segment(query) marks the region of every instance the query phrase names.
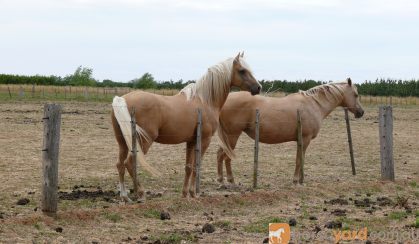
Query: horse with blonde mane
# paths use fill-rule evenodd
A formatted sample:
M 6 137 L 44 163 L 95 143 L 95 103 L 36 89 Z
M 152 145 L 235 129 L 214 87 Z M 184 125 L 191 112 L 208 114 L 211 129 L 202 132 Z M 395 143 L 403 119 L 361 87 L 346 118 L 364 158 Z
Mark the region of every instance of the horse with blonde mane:
M 186 155 L 185 174 L 182 195 L 186 197 L 189 189 L 190 196 L 195 198 L 195 180 L 196 174 L 194 160 L 194 155 L 197 125 L 197 108 L 202 109 L 202 146 L 201 151 L 203 155 L 210 144 L 211 136 L 217 131 L 220 111 L 226 100 L 231 87 L 237 87 L 242 90 L 249 91 L 252 95 L 259 94 L 262 86 L 255 80 L 249 67 L 243 58 L 243 54 L 239 54 L 235 58 L 231 58 L 209 68 L 207 72 L 195 83 L 191 83 L 174 96 L 163 96 L 140 91 L 133 91 L 121 97 L 115 97 L 112 104 L 112 122 L 115 134 L 119 147 L 119 158 L 117 165 L 119 176 L 120 197 L 125 201 L 131 201 L 128 197 L 124 182 L 125 167 L 133 178 L 133 166 L 132 157 L 128 152 L 132 149 L 131 138 L 130 111 L 135 108 L 136 128 L 138 135 L 139 150 L 138 155 L 141 167 L 155 175 L 159 174 L 143 158 L 154 141 L 163 144 L 177 144 L 186 142 Z M 144 190 L 138 180 L 132 184 L 137 184 L 139 191 L 134 193 L 136 197 L 144 198 Z
M 255 136 L 255 110 L 259 108 L 260 114 L 259 125 L 260 123 L 259 138 L 260 142 L 270 144 L 275 144 L 297 140 L 297 108 L 301 113 L 302 133 L 303 147 L 302 157 L 305 157 L 305 152 L 311 141 L 318 135 L 322 122 L 336 107 L 341 106 L 346 107 L 358 118 L 363 117 L 364 111 L 359 101 L 356 85 L 352 85 L 352 81 L 349 77 L 345 82 L 331 83 L 317 86 L 305 91 L 303 91 L 280 98 L 260 96 L 251 96 L 242 92 L 238 92 L 230 94 L 220 114 L 220 127 L 218 133 L 220 140 L 222 143 L 217 153 L 217 161 L 218 181 L 224 185 L 223 168 L 223 161 L 225 161 L 228 182 L 234 184 L 234 180 L 231 167 L 231 160 L 234 156 L 234 149 L 238 139 L 243 131 L 254 140 Z M 303 183 L 303 175 L 301 175 L 301 168 L 300 147 L 297 147 L 296 165 L 293 182 Z

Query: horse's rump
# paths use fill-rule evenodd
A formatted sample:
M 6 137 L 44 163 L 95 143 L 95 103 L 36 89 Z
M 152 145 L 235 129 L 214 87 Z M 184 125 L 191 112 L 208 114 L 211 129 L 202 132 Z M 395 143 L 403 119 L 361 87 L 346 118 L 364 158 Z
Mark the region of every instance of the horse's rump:
M 129 150 L 132 151 L 132 145 L 131 122 L 130 124 L 131 118 L 130 113 L 126 102 L 124 98 L 122 97 L 115 96 L 112 104 L 114 115 L 118 123 L 123 136 L 125 142 Z M 138 150 L 137 151 L 137 156 L 139 159 L 141 167 L 148 171 L 148 172 L 154 176 L 158 176 L 160 173 L 156 170 L 149 164 L 146 162 L 145 157 L 138 140 L 145 140 L 148 142 L 151 140 L 146 131 L 141 128 L 140 126 L 136 125 L 136 131 L 138 134 L 138 138 L 136 141 Z

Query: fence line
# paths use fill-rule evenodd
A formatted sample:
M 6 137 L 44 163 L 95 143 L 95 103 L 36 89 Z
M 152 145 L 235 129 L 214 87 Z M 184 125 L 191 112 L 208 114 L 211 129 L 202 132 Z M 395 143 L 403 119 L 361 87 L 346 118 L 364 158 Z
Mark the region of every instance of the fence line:
M 2 95 L 11 98 L 17 98 L 21 99 L 25 98 L 60 99 L 68 100 L 77 99 L 83 99 L 88 100 L 93 99 L 110 99 L 116 95 L 120 96 L 135 90 L 137 90 L 129 87 L 91 87 L 69 86 L 49 86 L 26 84 L 28 85 L 23 85 L 9 84 L 11 85 L 1 84 L 0 87 L 0 96 Z M 362 104 L 379 105 L 399 105 L 403 106 L 410 105 L 419 105 L 419 98 L 410 96 L 408 97 L 378 96 L 360 95 L 360 101 Z M 157 90 L 155 89 L 144 90 L 148 92 L 161 95 L 170 96 L 177 94 L 180 90 L 166 89 Z M 263 95 L 274 97 L 283 97 L 288 94 L 281 92 L 276 92 Z

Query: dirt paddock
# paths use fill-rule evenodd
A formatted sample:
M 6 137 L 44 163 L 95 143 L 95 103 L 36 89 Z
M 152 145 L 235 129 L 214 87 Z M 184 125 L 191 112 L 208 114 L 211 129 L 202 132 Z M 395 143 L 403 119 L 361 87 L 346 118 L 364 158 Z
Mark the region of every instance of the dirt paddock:
M 357 173 L 354 177 L 351 171 L 343 110 L 339 108 L 324 121 L 320 134 L 308 148 L 305 166 L 305 184 L 297 187 L 291 183 L 295 164 L 296 142 L 277 145 L 260 144 L 259 188 L 252 191 L 253 141 L 243 134 L 236 149 L 237 158 L 233 162 L 233 170 L 237 186 L 220 188 L 216 180 L 216 160 L 217 142 L 214 138 L 203 160 L 202 171 L 201 196 L 196 199 L 181 199 L 181 188 L 184 175 L 185 145 L 162 145 L 154 143 L 146 158 L 149 162 L 163 174 L 156 179 L 141 171 L 140 178 L 147 191 L 147 202 L 125 205 L 120 202 L 117 191 L 118 175 L 115 165 L 118 152 L 110 121 L 110 103 L 60 102 L 63 106 L 59 171 L 59 211 L 56 219 L 44 216 L 40 212 L 41 160 L 43 102 L 0 101 L 0 243 L 179 243 L 197 242 L 204 243 L 262 243 L 268 236 L 267 224 L 271 222 L 296 222 L 291 228 L 292 243 L 334 241 L 333 227 L 345 230 L 358 230 L 367 226 L 370 240 L 374 243 L 418 242 L 419 166 L 419 106 L 394 107 L 394 152 L 396 183 L 382 182 L 380 178 L 380 160 L 378 134 L 378 106 L 366 106 L 364 118 L 355 120 L 351 114 L 351 123 Z M 131 187 L 130 177 L 125 182 Z M 393 232 L 401 235 L 387 235 Z

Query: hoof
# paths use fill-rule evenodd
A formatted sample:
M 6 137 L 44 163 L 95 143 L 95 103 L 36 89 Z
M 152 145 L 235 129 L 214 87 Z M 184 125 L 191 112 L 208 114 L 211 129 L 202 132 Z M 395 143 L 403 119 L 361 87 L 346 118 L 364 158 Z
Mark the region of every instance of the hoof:
M 195 191 L 189 191 L 190 197 L 192 198 L 196 198 L 196 194 Z
M 230 184 L 235 185 L 235 183 L 234 178 L 229 178 L 231 179 L 227 179 Z
M 218 177 L 217 179 L 217 183 L 218 182 L 222 184 L 224 183 L 224 177 Z
M 217 189 L 218 190 L 226 190 L 228 187 L 224 184 L 222 182 L 222 185 L 221 183 Z
M 185 198 L 187 198 L 188 194 L 186 191 L 183 191 L 182 193 L 182 197 Z
M 125 203 L 132 203 L 133 201 L 127 196 L 121 196 L 121 200 Z

